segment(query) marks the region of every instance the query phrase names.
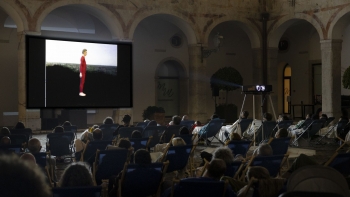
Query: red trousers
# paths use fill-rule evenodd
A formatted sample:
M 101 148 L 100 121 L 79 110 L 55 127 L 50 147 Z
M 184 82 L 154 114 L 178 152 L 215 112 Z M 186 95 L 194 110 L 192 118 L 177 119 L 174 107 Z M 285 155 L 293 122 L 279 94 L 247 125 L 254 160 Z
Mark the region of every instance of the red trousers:
M 82 73 L 82 77 L 80 79 L 80 92 L 83 92 L 85 80 L 85 73 Z

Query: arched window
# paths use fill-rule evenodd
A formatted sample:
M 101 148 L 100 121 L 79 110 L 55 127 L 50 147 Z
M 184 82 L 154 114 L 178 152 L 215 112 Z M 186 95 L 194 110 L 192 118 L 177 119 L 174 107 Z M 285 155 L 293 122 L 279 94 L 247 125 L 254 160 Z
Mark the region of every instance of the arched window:
M 283 113 L 288 114 L 290 113 L 290 105 L 291 87 L 291 73 L 292 75 L 291 67 L 287 64 L 286 64 L 284 69 L 283 78 Z

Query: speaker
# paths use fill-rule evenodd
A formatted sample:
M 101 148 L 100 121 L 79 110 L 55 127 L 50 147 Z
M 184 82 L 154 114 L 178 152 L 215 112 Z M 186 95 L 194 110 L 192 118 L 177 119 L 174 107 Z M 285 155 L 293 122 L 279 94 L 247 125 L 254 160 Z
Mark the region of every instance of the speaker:
M 214 97 L 218 97 L 219 95 L 219 88 L 215 87 L 213 88 L 212 89 L 212 96 Z

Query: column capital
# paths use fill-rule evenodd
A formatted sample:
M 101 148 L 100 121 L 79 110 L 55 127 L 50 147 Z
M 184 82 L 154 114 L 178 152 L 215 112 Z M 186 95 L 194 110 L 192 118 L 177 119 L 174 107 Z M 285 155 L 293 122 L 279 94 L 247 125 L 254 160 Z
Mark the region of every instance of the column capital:
M 338 48 L 340 51 L 342 48 L 342 44 L 343 40 L 341 39 L 333 39 L 331 40 L 322 40 L 320 41 L 321 45 L 321 50 L 335 48 L 333 49 Z

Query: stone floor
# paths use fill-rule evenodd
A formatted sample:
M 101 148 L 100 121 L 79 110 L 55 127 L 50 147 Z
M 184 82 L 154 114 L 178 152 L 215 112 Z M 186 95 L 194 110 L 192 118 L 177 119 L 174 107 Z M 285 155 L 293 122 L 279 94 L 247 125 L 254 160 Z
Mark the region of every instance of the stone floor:
M 306 147 L 301 147 L 306 149 L 315 150 L 317 155 L 313 156 L 316 161 L 321 164 L 327 161 L 334 153 L 334 151 L 340 146 L 332 139 L 326 139 L 322 141 L 326 144 L 322 145 L 316 145 L 313 143 L 310 145 Z M 200 152 L 206 148 L 208 147 L 206 146 L 197 146 L 195 151 L 194 160 L 195 167 L 198 167 L 199 165 L 202 161 L 200 157 Z M 42 151 L 46 151 L 46 135 L 47 135 L 45 131 L 42 132 L 38 134 L 34 134 L 33 137 L 38 138 L 41 142 L 43 147 Z M 66 160 L 65 163 L 57 163 L 57 173 L 58 179 L 60 178 L 63 171 L 70 163 L 70 160 Z M 221 145 L 220 143 L 214 141 L 210 147 L 217 147 Z M 80 130 L 77 134 L 78 139 L 81 135 L 81 131 Z M 289 162 L 292 163 L 294 159 L 290 159 Z M 315 141 L 318 139 L 314 140 Z

